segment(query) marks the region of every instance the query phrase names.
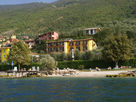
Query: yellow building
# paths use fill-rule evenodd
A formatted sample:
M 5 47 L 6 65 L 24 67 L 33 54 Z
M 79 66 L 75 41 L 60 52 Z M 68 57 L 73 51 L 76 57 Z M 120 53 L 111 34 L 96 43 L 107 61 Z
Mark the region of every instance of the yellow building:
M 46 52 L 48 53 L 55 52 L 63 52 L 67 54 L 71 52 L 72 50 L 76 51 L 74 50 L 79 50 L 80 52 L 89 51 L 90 51 L 97 48 L 97 46 L 94 40 L 92 39 L 82 39 L 78 40 L 72 40 L 60 41 L 52 42 L 48 42 L 46 46 L 47 50 Z
M 12 39 L 16 39 L 16 35 L 12 35 L 11 38 Z
M 1 49 L 0 47 L 1 55 L 1 61 L 2 63 L 7 62 L 7 59 L 10 51 L 10 47 L 2 47 Z

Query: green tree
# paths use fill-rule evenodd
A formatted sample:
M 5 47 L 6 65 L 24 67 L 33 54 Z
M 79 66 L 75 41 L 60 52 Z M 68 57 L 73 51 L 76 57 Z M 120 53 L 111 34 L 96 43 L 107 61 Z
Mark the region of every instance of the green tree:
M 52 70 L 57 67 L 57 63 L 54 58 L 47 54 L 45 55 L 41 55 L 40 63 L 41 65 L 42 70 L 44 70 L 48 71 Z
M 35 52 L 39 53 L 44 52 L 46 52 L 46 41 L 44 40 L 39 40 L 41 41 L 37 40 L 35 41 L 36 43 L 33 48 L 32 50 Z
M 85 60 L 98 60 L 102 59 L 102 51 L 101 53 L 102 49 L 103 48 L 98 48 L 96 49 L 95 49 L 91 51 L 84 52 L 82 55 L 82 59 Z
M 69 60 L 69 61 L 73 59 L 72 56 L 72 52 L 71 52 L 67 54 L 67 60 Z
M 13 61 L 15 65 L 18 65 L 18 69 L 20 70 L 20 65 L 30 65 L 31 59 L 30 54 L 31 52 L 27 45 L 22 41 L 20 41 L 18 42 L 13 44 L 11 48 L 11 50 L 8 57 L 8 61 L 11 63 Z
M 116 66 L 118 66 L 118 62 L 121 61 L 123 61 L 131 59 L 133 55 L 132 52 L 133 46 L 132 42 L 128 40 L 127 36 L 125 35 L 117 34 L 119 35 L 113 36 L 112 36 L 107 40 L 104 42 L 104 46 L 102 51 L 103 57 L 104 58 L 110 60 L 111 60 L 116 63 Z
M 128 31 L 126 33 L 127 37 L 128 35 L 129 41 L 130 39 L 133 43 L 134 48 L 132 52 L 133 52 L 133 53 L 136 58 L 136 32 Z
M 94 40 L 95 39 L 97 43 L 97 45 L 103 46 L 104 40 L 106 40 L 107 36 L 111 36 L 111 34 L 112 34 L 110 29 L 106 28 L 102 30 L 93 36 Z
M 80 60 L 81 58 L 81 52 L 78 50 L 77 49 L 74 53 L 74 60 Z
M 58 53 L 55 52 L 50 54 L 56 61 L 62 61 L 67 60 L 67 54 L 60 52 L 61 53 L 57 52 Z
M 131 31 L 127 31 L 126 34 L 130 40 L 136 40 L 136 33 Z

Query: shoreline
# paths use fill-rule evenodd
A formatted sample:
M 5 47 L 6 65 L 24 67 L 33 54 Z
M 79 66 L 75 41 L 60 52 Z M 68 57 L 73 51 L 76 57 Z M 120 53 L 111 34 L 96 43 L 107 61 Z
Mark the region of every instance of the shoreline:
M 91 72 L 87 71 L 89 72 L 79 72 L 79 74 L 75 75 L 69 75 L 65 76 L 61 75 L 50 75 L 46 77 L 97 77 L 95 78 L 100 77 L 106 77 L 106 75 L 119 75 L 121 73 L 126 73 L 130 71 L 135 71 L 133 70 L 117 70 L 115 71 L 103 71 Z
M 101 77 L 106 77 L 106 75 L 119 75 L 121 73 L 126 73 L 131 71 L 135 71 L 133 70 L 118 70 L 114 71 L 101 71 L 91 72 L 87 71 L 89 72 L 84 72 L 80 71 L 77 75 L 50 75 L 42 77 L 41 75 L 41 78 L 47 78 L 50 77 L 48 78 L 53 77 L 78 77 L 76 78 L 81 77 L 96 77 L 94 78 Z M 4 75 L 3 76 L 5 75 L 3 74 L 7 72 L 0 72 L 0 76 Z M 6 78 L 4 77 L 0 77 L 1 78 Z M 11 78 L 13 77 L 9 77 L 7 78 Z M 20 78 L 21 78 L 21 77 L 20 76 Z M 26 78 L 27 78 L 27 77 L 26 76 Z M 29 78 L 29 77 L 28 76 L 28 78 Z

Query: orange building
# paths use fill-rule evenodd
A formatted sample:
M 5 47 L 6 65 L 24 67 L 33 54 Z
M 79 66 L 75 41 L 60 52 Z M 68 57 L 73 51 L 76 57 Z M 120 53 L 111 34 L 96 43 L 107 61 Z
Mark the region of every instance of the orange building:
M 39 35 L 37 39 L 40 40 L 57 40 L 59 38 L 59 34 L 56 32 L 51 32 L 47 33 L 44 34 L 40 35 Z

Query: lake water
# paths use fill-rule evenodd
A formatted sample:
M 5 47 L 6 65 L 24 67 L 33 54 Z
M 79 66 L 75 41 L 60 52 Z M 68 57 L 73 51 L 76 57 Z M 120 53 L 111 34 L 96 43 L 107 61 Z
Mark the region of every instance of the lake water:
M 136 102 L 136 78 L 37 78 L 35 79 L 31 78 L 27 78 L 29 79 L 0 79 L 0 102 Z

